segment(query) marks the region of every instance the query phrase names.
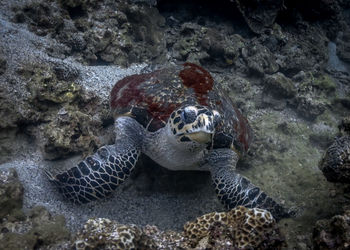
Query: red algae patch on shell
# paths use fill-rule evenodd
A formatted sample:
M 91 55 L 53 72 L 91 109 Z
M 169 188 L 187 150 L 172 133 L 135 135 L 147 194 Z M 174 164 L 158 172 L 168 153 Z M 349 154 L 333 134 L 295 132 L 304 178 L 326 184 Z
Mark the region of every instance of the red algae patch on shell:
M 184 69 L 180 71 L 179 75 L 183 82 L 183 85 L 190 88 L 193 88 L 196 94 L 197 99 L 199 104 L 204 105 L 208 105 L 207 100 L 208 99 L 207 95 L 209 91 L 213 89 L 214 80 L 213 79 L 209 72 L 197 65 L 192 63 L 186 63 L 183 65 Z
M 117 82 L 113 88 L 111 92 L 110 101 L 110 105 L 113 110 L 119 107 L 127 107 L 131 105 L 136 104 L 144 99 L 144 94 L 142 88 L 139 86 L 146 81 L 151 79 L 157 72 L 151 72 L 153 73 L 141 74 L 137 74 L 128 76 Z

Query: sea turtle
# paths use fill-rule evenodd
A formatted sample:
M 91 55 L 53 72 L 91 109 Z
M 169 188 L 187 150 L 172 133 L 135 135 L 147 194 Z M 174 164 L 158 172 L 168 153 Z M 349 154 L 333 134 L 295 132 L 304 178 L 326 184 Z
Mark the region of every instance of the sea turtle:
M 289 216 L 286 210 L 247 179 L 236 172 L 235 167 L 239 157 L 246 153 L 252 140 L 252 130 L 247 121 L 218 84 L 214 84 L 212 76 L 203 68 L 193 63 L 186 63 L 154 71 L 150 73 L 139 74 L 128 76 L 117 82 L 110 93 L 110 105 L 115 121 L 115 144 L 104 146 L 98 149 L 96 153 L 88 157 L 69 170 L 55 175 L 47 172 L 49 179 L 58 186 L 60 192 L 68 199 L 76 203 L 84 203 L 107 196 L 118 186 L 129 177 L 141 153 L 145 154 L 160 165 L 171 170 L 195 170 L 210 171 L 218 197 L 227 208 L 233 208 L 239 205 L 251 208 L 256 207 L 269 210 L 276 219 Z

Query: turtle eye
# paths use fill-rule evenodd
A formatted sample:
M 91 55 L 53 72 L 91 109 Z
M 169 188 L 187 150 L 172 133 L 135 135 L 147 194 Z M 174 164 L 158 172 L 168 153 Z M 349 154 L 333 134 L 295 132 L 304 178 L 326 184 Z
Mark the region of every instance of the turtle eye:
M 181 115 L 181 119 L 187 124 L 192 123 L 196 120 L 196 113 L 195 111 L 191 109 L 186 108 L 182 111 Z
M 221 117 L 220 113 L 215 110 L 213 111 L 214 119 L 214 127 L 216 127 L 221 121 Z

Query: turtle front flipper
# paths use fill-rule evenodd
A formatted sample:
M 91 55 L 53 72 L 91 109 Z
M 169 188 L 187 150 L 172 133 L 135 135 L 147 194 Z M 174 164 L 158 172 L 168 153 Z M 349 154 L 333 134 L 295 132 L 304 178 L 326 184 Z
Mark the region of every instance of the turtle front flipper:
M 275 201 L 259 188 L 254 185 L 246 178 L 237 173 L 234 169 L 238 160 L 238 155 L 230 149 L 224 149 L 215 149 L 210 151 L 206 158 L 206 162 L 209 166 L 217 195 L 219 199 L 226 207 L 230 209 L 240 205 L 250 208 L 254 208 L 255 207 L 265 209 L 271 212 L 276 220 L 292 216 L 282 206 Z
M 116 141 L 115 145 L 102 146 L 95 154 L 89 156 L 72 168 L 64 172 L 54 175 L 47 171 L 45 171 L 50 181 L 56 185 L 64 197 L 76 203 L 80 204 L 108 196 L 114 190 L 127 179 L 134 168 L 140 154 L 143 135 L 143 129 L 134 119 L 127 117 L 121 117 L 116 120 Z

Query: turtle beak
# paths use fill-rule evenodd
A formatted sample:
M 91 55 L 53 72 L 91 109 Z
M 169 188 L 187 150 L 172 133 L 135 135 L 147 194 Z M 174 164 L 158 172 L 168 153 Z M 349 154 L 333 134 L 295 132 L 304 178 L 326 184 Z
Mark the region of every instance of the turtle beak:
M 209 133 L 201 131 L 200 132 L 196 132 L 188 134 L 186 135 L 192 140 L 197 142 L 201 144 L 205 144 L 209 143 L 212 139 L 212 133 Z

